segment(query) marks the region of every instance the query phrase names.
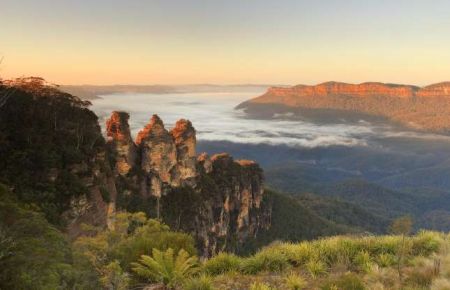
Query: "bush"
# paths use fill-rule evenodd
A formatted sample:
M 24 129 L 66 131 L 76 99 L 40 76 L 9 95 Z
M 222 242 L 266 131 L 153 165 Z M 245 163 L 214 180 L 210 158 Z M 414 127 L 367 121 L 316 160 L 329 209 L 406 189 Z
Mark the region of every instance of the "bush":
M 297 244 L 291 243 L 284 243 L 274 246 L 274 248 L 285 255 L 288 260 L 292 265 L 297 266 L 305 264 L 309 260 L 313 250 L 311 243 L 307 242 L 302 242 Z
M 356 267 L 358 269 L 364 272 L 369 272 L 372 267 L 372 261 L 370 254 L 366 251 L 361 251 L 355 256 L 354 260 L 354 264 Z
M 305 265 L 307 270 L 311 276 L 311 277 L 315 279 L 316 278 L 319 276 L 324 275 L 327 271 L 326 264 L 319 260 L 312 259 Z
M 212 279 L 210 276 L 205 275 L 201 275 L 201 276 L 188 279 L 185 283 L 183 289 L 186 290 L 213 290 Z
M 307 282 L 299 275 L 293 272 L 289 273 L 284 279 L 284 284 L 285 282 L 286 289 L 295 290 L 300 290 L 305 288 L 307 284 Z
M 322 290 L 332 290 L 336 289 L 343 290 L 365 290 L 366 288 L 363 282 L 360 277 L 353 273 L 348 273 L 341 276 L 339 277 L 330 281 L 325 282 L 321 287 Z
M 248 258 L 244 259 L 241 264 L 241 269 L 244 273 L 249 274 L 255 274 L 262 271 L 277 272 L 281 272 L 289 267 L 290 265 L 286 256 L 282 253 L 272 248 L 264 249 L 253 256 Z
M 233 254 L 225 253 L 219 253 L 219 254 L 206 261 L 203 266 L 204 271 L 209 274 L 213 275 L 217 275 L 233 271 L 239 270 L 241 259 L 237 256 Z
M 385 253 L 383 253 L 379 255 L 378 256 L 376 259 L 376 263 L 381 267 L 388 267 L 394 265 L 396 261 L 395 260 L 395 256 L 391 254 Z

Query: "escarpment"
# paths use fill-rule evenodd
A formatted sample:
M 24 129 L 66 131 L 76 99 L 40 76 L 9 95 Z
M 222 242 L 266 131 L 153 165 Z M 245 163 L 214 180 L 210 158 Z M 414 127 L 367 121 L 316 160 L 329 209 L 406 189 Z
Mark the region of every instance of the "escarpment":
M 371 82 L 356 84 L 351 84 L 335 82 L 328 82 L 312 86 L 306 85 L 298 85 L 290 87 L 277 87 L 269 88 L 265 94 L 240 104 L 237 108 L 246 110 L 249 114 L 255 114 L 272 109 L 293 112 L 301 116 L 306 111 L 301 109 L 315 110 L 319 112 L 333 111 L 344 111 L 371 115 L 388 119 L 408 127 L 421 130 L 427 130 L 446 134 L 450 133 L 450 82 L 444 82 L 423 87 L 408 85 L 390 84 Z M 337 119 L 345 115 L 341 114 Z
M 82 224 L 89 224 L 96 227 L 107 227 L 115 210 L 116 191 L 114 175 L 111 170 L 103 136 L 96 115 L 88 109 L 89 103 L 69 94 L 61 92 L 54 86 L 47 84 L 42 78 L 24 78 L 0 83 L 0 182 L 6 184 L 17 197 L 20 202 L 27 204 L 44 214 L 47 220 L 61 228 L 65 228 L 70 237 L 74 238 L 85 233 Z M 123 140 L 122 131 L 117 128 L 110 132 L 116 132 L 116 140 Z
M 140 210 L 144 209 L 149 214 L 160 218 L 174 229 L 189 232 L 195 237 L 202 255 L 209 256 L 220 251 L 237 249 L 248 239 L 256 236 L 259 230 L 270 227 L 270 210 L 262 206 L 261 202 L 264 193 L 263 184 L 264 179 L 262 169 L 254 161 L 236 161 L 227 154 L 219 154 L 209 157 L 206 153 L 196 154 L 196 131 L 189 120 L 180 119 L 170 131 L 166 129 L 164 123 L 157 115 L 153 115 L 148 123 L 137 135 L 136 142 L 132 142 L 129 136 L 128 115 L 122 112 L 113 112 L 107 123 L 107 132 L 109 148 L 111 148 L 116 172 L 122 180 L 122 184 L 118 186 L 120 195 L 129 200 L 138 200 Z M 130 147 L 136 153 L 135 158 L 130 160 Z M 134 210 L 130 206 L 131 202 L 122 206 L 129 210 Z

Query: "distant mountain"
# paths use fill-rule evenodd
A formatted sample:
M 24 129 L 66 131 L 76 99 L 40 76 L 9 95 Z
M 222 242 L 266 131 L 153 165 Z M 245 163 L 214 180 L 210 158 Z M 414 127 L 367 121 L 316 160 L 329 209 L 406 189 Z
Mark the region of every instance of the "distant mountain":
M 416 86 L 370 82 L 358 84 L 351 84 L 335 82 L 327 82 L 315 86 L 299 85 L 287 88 L 277 87 L 269 88 L 267 92 L 261 96 L 242 103 L 236 108 L 243 109 L 250 114 L 256 115 L 269 109 L 273 113 L 280 111 L 287 111 L 300 114 L 305 113 L 297 109 L 306 109 L 321 110 L 324 115 L 331 114 L 345 114 L 350 112 L 364 114 L 369 116 L 386 118 L 411 128 L 446 133 L 450 133 L 450 82 L 446 82 L 435 84 L 421 88 Z

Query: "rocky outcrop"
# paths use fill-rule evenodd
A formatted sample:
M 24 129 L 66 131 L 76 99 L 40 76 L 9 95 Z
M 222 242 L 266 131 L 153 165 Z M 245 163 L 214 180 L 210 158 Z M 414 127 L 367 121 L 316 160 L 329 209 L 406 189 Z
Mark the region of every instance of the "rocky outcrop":
M 176 169 L 174 180 L 178 181 L 178 186 L 182 181 L 186 181 L 190 179 L 195 178 L 197 174 L 196 169 L 196 133 L 190 121 L 182 119 L 177 121 L 174 128 L 170 132 L 174 139 L 175 144 L 177 153 L 177 171 Z
M 416 86 L 408 85 L 388 84 L 373 82 L 369 82 L 358 84 L 351 84 L 335 82 L 328 82 L 312 86 L 300 85 L 290 87 L 278 87 L 270 88 L 265 94 L 242 103 L 235 108 L 243 109 L 250 114 L 257 115 L 263 113 L 268 114 L 288 111 L 293 108 L 292 112 L 304 117 L 306 110 L 320 110 L 320 113 L 333 112 L 343 112 L 335 117 L 339 119 L 349 112 L 385 118 L 408 127 L 421 130 L 428 130 L 440 133 L 450 133 L 450 82 L 439 83 L 421 88 Z
M 110 145 L 115 157 L 115 169 L 117 172 L 117 174 L 124 175 L 128 174 L 131 168 L 135 167 L 136 159 L 136 146 L 132 139 L 128 122 L 129 114 L 125 112 L 120 112 L 114 111 L 111 116 L 106 122 L 107 141 Z
M 450 82 L 443 82 L 441 83 L 435 84 L 427 86 L 421 89 L 417 92 L 417 96 L 424 97 L 450 97 Z
M 263 172 L 256 162 L 245 160 L 236 161 L 228 154 L 217 154 L 210 157 L 205 153 L 196 155 L 196 132 L 190 121 L 181 118 L 169 132 L 165 127 L 162 120 L 154 114 L 149 123 L 139 132 L 135 142 L 138 154 L 133 172 L 140 172 L 138 177 L 126 176 L 129 184 L 137 183 L 143 203 L 156 199 L 156 208 L 154 212 L 173 228 L 189 232 L 196 238 L 198 246 L 204 256 L 209 256 L 219 251 L 233 250 L 251 237 L 255 237 L 259 230 L 266 228 L 270 225 L 266 209 L 260 205 L 264 193 L 263 184 Z M 107 122 L 107 134 L 110 138 L 109 142 L 115 145 L 116 152 L 126 152 L 133 147 L 130 143 L 128 125 L 123 123 L 128 121 L 128 114 L 114 112 Z M 116 158 L 115 168 L 127 167 L 116 163 L 127 161 L 127 158 Z
M 163 194 L 164 186 L 165 184 L 170 185 L 175 182 L 172 177 L 176 169 L 177 161 L 177 152 L 173 137 L 165 128 L 163 122 L 157 115 L 153 115 L 149 123 L 138 134 L 136 142 L 140 152 L 140 167 L 145 174 L 142 185 L 142 191 L 145 196 L 153 195 L 159 197 Z
M 213 155 L 210 159 L 211 163 L 211 170 L 207 175 L 217 186 L 213 189 L 208 188 L 204 189 L 212 199 L 213 218 L 211 230 L 213 235 L 208 243 L 215 252 L 227 250 L 228 246 L 233 243 L 243 243 L 247 239 L 256 235 L 259 229 L 268 228 L 269 222 L 263 218 L 261 203 L 264 191 L 263 184 L 264 179 L 262 171 L 258 164 L 252 161 L 240 160 L 236 161 L 227 153 Z M 216 242 L 222 238 L 225 242 L 221 244 Z

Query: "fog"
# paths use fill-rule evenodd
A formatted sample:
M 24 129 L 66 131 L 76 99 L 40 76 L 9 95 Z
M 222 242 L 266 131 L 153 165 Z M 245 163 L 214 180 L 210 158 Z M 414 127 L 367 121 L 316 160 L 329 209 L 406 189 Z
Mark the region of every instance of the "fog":
M 396 129 L 388 124 L 367 122 L 362 120 L 353 123 L 319 124 L 293 119 L 291 114 L 276 114 L 270 119 L 249 119 L 244 112 L 233 110 L 236 105 L 244 101 L 261 94 L 263 92 L 223 93 L 213 93 L 153 94 L 116 94 L 101 96 L 101 99 L 94 100 L 92 108 L 98 115 L 103 129 L 105 121 L 113 110 L 125 111 L 130 114 L 130 127 L 134 136 L 146 125 L 153 114 L 158 114 L 164 122 L 167 129 L 171 129 L 178 119 L 183 118 L 191 120 L 197 131 L 197 140 L 202 141 L 227 141 L 236 143 L 282 145 L 311 148 L 337 145 L 344 146 L 367 146 L 381 138 L 407 138 L 432 139 L 443 141 L 450 141 L 448 137 L 431 134 L 421 134 L 410 131 Z

